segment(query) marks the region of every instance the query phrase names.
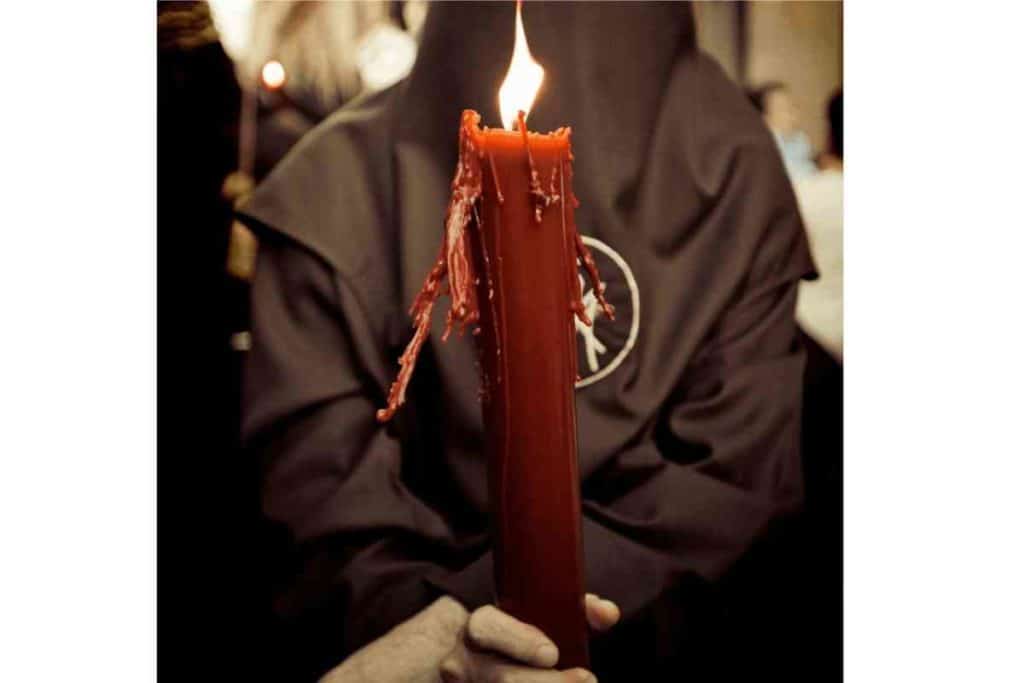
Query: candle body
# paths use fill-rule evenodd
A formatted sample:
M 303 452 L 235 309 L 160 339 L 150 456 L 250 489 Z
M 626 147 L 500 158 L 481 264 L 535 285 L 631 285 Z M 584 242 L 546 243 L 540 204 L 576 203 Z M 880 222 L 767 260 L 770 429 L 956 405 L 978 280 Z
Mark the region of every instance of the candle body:
M 569 135 L 529 135 L 533 166 L 548 203 L 536 221 L 537 184 L 531 188 L 530 164 L 522 134 L 488 129 L 476 140 L 481 150 L 482 194 L 478 212 L 479 230 L 472 231 L 478 286 L 483 409 L 485 424 L 498 606 L 510 614 L 543 630 L 560 648 L 559 668 L 588 665 L 587 628 L 585 614 L 574 383 L 577 374 L 575 332 L 571 309 L 571 287 L 578 287 L 571 175 L 565 172 L 570 160 Z

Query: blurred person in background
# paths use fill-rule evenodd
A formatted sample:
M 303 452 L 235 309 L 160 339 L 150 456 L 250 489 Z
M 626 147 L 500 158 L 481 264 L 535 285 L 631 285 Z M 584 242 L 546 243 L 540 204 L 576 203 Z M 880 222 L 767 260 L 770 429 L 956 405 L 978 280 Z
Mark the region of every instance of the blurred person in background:
M 842 632 L 842 597 L 843 451 L 843 98 L 841 90 L 830 99 L 826 108 L 830 129 L 828 150 L 820 157 L 821 170 L 794 182 L 794 188 L 820 278 L 800 283 L 796 313 L 807 358 L 804 374 L 804 418 L 801 434 L 803 470 L 806 481 L 804 523 L 810 551 L 803 560 L 809 569 L 807 590 L 818 597 L 812 604 L 809 618 L 826 632 Z M 812 655 L 824 662 L 842 660 L 841 641 L 823 638 L 816 641 Z
M 797 319 L 803 329 L 837 359 L 842 361 L 843 325 L 843 97 L 841 90 L 830 99 L 827 108 L 829 127 L 829 148 L 819 159 L 821 169 L 794 182 L 794 189 L 806 228 L 819 276 L 815 281 L 801 283 L 797 306 Z
M 529 122 L 535 131 L 573 125 L 580 232 L 603 241 L 630 264 L 645 311 L 636 346 L 613 374 L 577 393 L 586 584 L 621 607 L 621 624 L 593 641 L 593 669 L 604 681 L 803 678 L 794 644 L 817 628 L 800 606 L 803 566 L 786 530 L 802 499 L 799 438 L 803 360 L 794 319 L 797 283 L 814 271 L 794 197 L 773 140 L 742 94 L 714 62 L 697 50 L 691 9 L 687 4 L 530 3 L 523 12 L 531 50 L 548 73 Z M 256 191 L 241 213 L 262 240 L 253 286 L 253 338 L 244 391 L 244 439 L 264 467 L 263 508 L 292 542 L 277 582 L 276 610 L 300 649 L 293 680 L 354 675 L 352 662 L 398 664 L 405 657 L 418 672 L 373 680 L 493 680 L 513 672 L 525 681 L 570 680 L 552 670 L 553 660 L 536 652 L 541 636 L 489 605 L 493 591 L 477 374 L 468 337 L 441 344 L 437 325 L 424 347 L 405 408 L 387 427 L 374 420 L 411 331 L 406 310 L 435 258 L 457 153 L 457 129 L 462 108 L 476 108 L 487 122 L 499 122 L 496 96 L 512 55 L 513 3 L 431 5 L 416 66 L 405 81 L 341 109 L 297 145 Z M 611 291 L 627 293 L 617 324 L 629 324 L 628 281 L 610 267 L 601 272 Z M 605 604 L 603 627 L 614 621 L 615 609 Z
M 773 134 L 780 150 L 787 171 L 791 179 L 795 181 L 814 173 L 817 170 L 813 160 L 814 154 L 808 135 L 798 128 L 799 119 L 797 107 L 787 87 L 783 83 L 772 82 L 750 92 L 749 96 L 752 102 L 761 113 L 769 129 Z
M 362 93 L 386 88 L 403 78 L 413 66 L 416 50 L 414 33 L 422 19 L 415 2 L 404 12 L 401 3 L 385 1 L 347 2 L 282 1 L 253 3 L 251 43 L 239 60 L 238 68 L 255 85 L 258 80 L 263 83 L 257 148 L 255 178 L 261 180 L 302 135 L 343 105 Z M 269 62 L 279 62 L 285 75 L 283 84 L 267 84 L 261 73 Z
M 415 38 L 423 22 L 427 5 L 421 1 L 400 3 L 383 1 L 327 2 L 298 1 L 254 2 L 242 22 L 248 25 L 245 47 L 239 47 L 234 56 L 241 80 L 258 98 L 252 168 L 235 176 L 227 189 L 237 203 L 277 164 L 299 139 L 334 111 L 362 93 L 385 89 L 406 76 L 416 58 Z M 237 222 L 232 228 L 228 265 L 230 273 L 244 281 L 250 279 L 258 243 L 245 226 Z M 221 22 L 232 18 L 222 5 Z M 239 323 L 248 316 L 238 315 Z
M 253 84 L 262 79 L 262 70 L 271 60 L 282 65 L 285 76 L 283 84 L 264 89 L 261 98 L 255 177 L 260 180 L 306 132 L 361 91 L 362 85 L 356 58 L 358 42 L 371 26 L 388 18 L 388 2 L 328 2 L 284 1 L 280 2 L 255 2 L 253 9 L 253 40 L 238 68 L 253 78 Z

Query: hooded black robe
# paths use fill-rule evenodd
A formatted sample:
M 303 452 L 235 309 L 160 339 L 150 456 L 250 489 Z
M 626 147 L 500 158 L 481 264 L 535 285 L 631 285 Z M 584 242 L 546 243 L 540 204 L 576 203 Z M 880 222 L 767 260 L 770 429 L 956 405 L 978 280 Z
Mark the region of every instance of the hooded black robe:
M 685 662 L 679 677 L 737 669 L 727 655 L 742 639 L 728 618 L 732 607 L 721 580 L 778 521 L 799 507 L 802 493 L 799 452 L 802 356 L 793 317 L 797 281 L 814 273 L 801 222 L 776 146 L 757 113 L 714 61 L 696 50 L 692 12 L 686 4 L 528 3 L 523 18 L 533 54 L 547 73 L 529 121 L 533 131 L 572 125 L 579 230 L 609 247 L 598 260 L 618 317 L 595 328 L 605 351 L 591 374 L 580 336 L 583 375 L 603 375 L 577 391 L 586 588 L 619 603 L 624 622 L 593 645 L 594 670 L 602 680 L 644 680 Z M 253 287 L 253 340 L 244 392 L 244 437 L 264 461 L 264 512 L 288 530 L 296 562 L 282 578 L 278 610 L 297 629 L 311 672 L 321 672 L 446 592 L 472 608 L 492 600 L 492 576 L 477 367 L 470 337 L 440 343 L 444 315 L 438 315 L 410 387 L 408 403 L 389 426 L 375 421 L 411 330 L 407 310 L 436 256 L 456 154 L 459 112 L 474 107 L 490 125 L 500 125 L 495 98 L 512 52 L 514 4 L 432 5 L 417 63 L 406 82 L 340 110 L 302 140 L 254 194 L 243 216 L 263 237 Z

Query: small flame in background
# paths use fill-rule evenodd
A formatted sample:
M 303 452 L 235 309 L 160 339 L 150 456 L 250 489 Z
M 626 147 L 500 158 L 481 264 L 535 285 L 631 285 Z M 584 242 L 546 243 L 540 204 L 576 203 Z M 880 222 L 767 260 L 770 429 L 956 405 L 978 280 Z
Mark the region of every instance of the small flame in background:
M 499 107 L 504 127 L 513 131 L 518 111 L 522 110 L 528 115 L 544 78 L 544 70 L 533 58 L 529 50 L 522 20 L 522 4 L 520 0 L 516 8 L 516 33 L 514 49 L 509 69 L 498 93 Z
M 282 87 L 286 79 L 286 73 L 282 64 L 275 60 L 267 62 L 263 67 L 261 73 L 261 78 L 264 85 L 268 90 L 276 90 Z

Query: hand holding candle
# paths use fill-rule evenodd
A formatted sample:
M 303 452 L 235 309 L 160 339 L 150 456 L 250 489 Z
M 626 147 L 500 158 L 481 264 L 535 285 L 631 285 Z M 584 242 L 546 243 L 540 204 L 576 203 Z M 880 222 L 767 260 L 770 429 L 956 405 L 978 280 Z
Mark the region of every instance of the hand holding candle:
M 559 664 L 560 670 L 553 670 L 561 659 L 557 646 L 540 630 L 489 605 L 479 608 L 469 615 L 453 649 L 439 664 L 443 683 L 460 683 L 472 681 L 516 680 L 521 681 L 564 681 L 594 682 L 594 675 L 582 667 L 563 667 Z M 587 621 L 591 629 L 599 632 L 607 630 L 616 624 L 620 616 L 618 607 L 609 601 L 587 593 L 585 601 Z

